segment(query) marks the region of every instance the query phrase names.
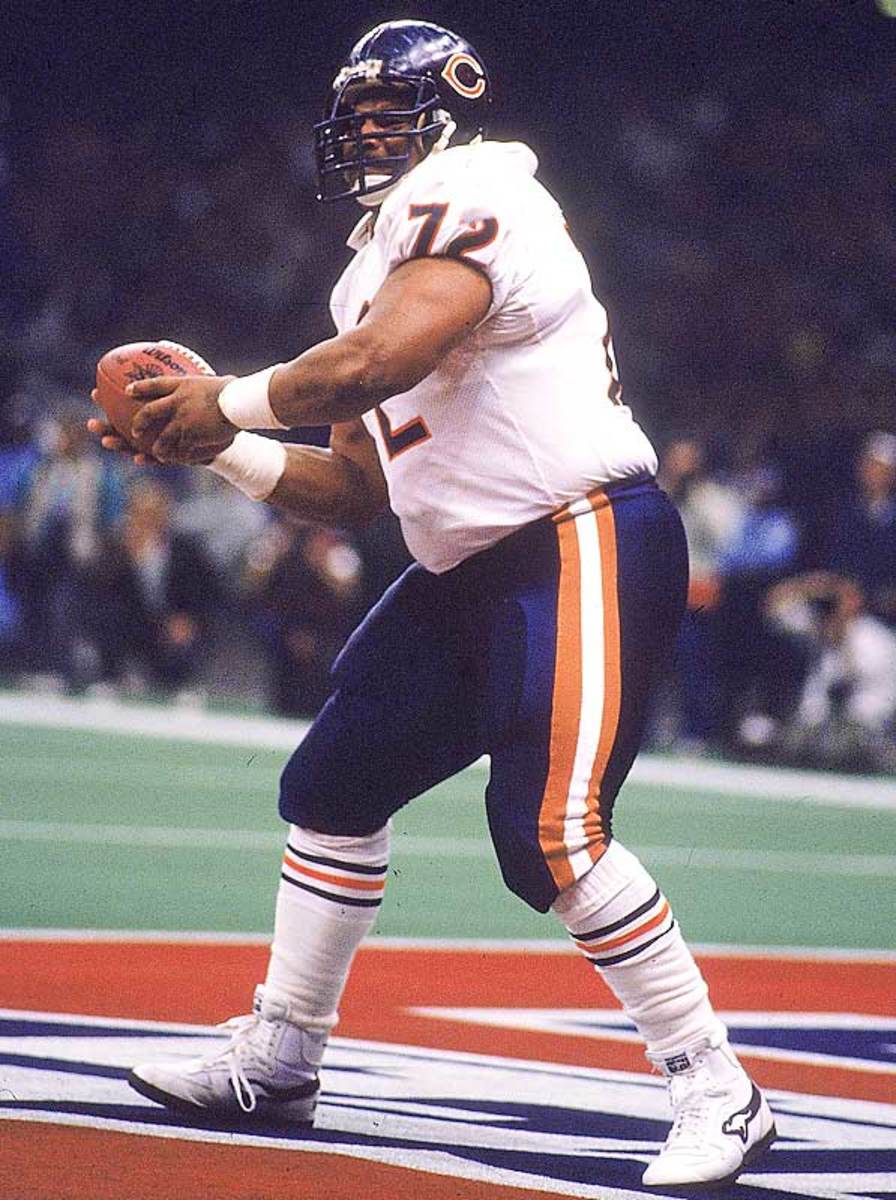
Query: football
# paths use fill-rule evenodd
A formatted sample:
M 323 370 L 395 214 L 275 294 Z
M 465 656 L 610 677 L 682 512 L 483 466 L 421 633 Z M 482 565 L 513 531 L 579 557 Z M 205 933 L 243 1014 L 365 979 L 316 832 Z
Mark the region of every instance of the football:
M 135 440 L 131 433 L 131 421 L 141 402 L 125 394 L 126 385 L 136 381 L 161 376 L 214 375 L 214 370 L 203 358 L 188 348 L 173 341 L 159 340 L 133 343 L 117 347 L 104 354 L 97 364 L 96 377 L 96 400 L 105 412 L 110 422 L 136 449 L 148 452 L 154 438 L 143 439 L 147 444 Z

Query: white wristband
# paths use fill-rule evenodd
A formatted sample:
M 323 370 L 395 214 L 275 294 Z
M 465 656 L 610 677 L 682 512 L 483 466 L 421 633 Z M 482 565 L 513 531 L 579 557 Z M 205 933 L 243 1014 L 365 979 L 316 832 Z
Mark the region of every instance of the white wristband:
M 284 472 L 287 459 L 285 445 L 275 439 L 242 431 L 238 433 L 230 446 L 220 453 L 207 465 L 208 469 L 225 479 L 251 499 L 257 501 L 265 500 L 270 496 Z
M 285 429 L 290 428 L 278 419 L 271 408 L 268 394 L 271 377 L 280 363 L 250 375 L 233 379 L 226 384 L 218 395 L 218 405 L 223 415 L 234 425 L 241 429 Z

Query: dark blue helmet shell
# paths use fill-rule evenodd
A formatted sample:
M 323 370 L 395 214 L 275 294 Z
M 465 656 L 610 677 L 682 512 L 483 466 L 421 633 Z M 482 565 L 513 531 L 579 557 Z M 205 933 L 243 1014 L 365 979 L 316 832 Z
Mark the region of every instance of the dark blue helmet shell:
M 422 145 L 426 153 L 449 131 L 452 144 L 465 143 L 485 134 L 487 116 L 492 100 L 492 88 L 483 62 L 473 47 L 459 35 L 430 22 L 399 20 L 378 25 L 358 41 L 335 78 L 323 121 L 314 126 L 315 150 L 320 200 L 331 200 L 369 195 L 389 188 L 414 164 L 413 147 Z M 363 114 L 356 114 L 351 106 L 361 94 L 379 87 L 396 96 L 396 107 L 383 114 L 398 127 L 388 132 L 391 150 L 402 149 L 386 158 L 368 153 L 377 138 L 362 132 Z

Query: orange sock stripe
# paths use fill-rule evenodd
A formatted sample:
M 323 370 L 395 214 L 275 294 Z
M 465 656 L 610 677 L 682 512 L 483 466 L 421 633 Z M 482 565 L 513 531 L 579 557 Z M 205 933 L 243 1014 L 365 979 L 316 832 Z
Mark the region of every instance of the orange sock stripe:
M 604 942 L 594 943 L 581 942 L 577 941 L 576 945 L 585 953 L 602 953 L 626 945 L 640 936 L 649 932 L 663 922 L 670 914 L 670 904 L 665 900 L 663 906 L 659 913 L 640 926 L 619 937 Z
M 600 857 L 605 847 L 600 809 L 600 798 L 603 779 L 618 732 L 621 703 L 621 652 L 617 562 L 616 530 L 613 510 L 605 496 L 592 500 L 596 518 L 601 566 L 604 636 L 604 695 L 600 737 L 590 778 L 588 796 L 588 813 L 584 822 L 591 857 L 594 862 Z
M 570 521 L 557 524 L 560 559 L 556 643 L 548 773 L 539 816 L 539 841 L 546 861 L 557 886 L 562 890 L 574 881 L 563 838 L 567 806 L 577 746 L 581 703 L 581 665 L 580 558 L 575 523 Z
M 322 882 L 326 882 L 336 886 L 365 891 L 384 891 L 385 885 L 385 880 L 378 880 L 358 879 L 347 876 L 341 876 L 317 870 L 300 863 L 286 852 L 283 861 L 284 866 L 297 873 Z

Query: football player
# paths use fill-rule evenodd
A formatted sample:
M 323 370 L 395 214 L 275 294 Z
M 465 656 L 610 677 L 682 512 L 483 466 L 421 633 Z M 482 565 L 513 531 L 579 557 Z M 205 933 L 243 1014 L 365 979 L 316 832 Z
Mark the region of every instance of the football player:
M 390 504 L 415 561 L 356 629 L 333 668 L 333 692 L 283 772 L 279 811 L 289 824 L 269 967 L 251 1014 L 235 1020 L 227 1047 L 209 1058 L 138 1064 L 129 1079 L 144 1096 L 188 1112 L 252 1114 L 259 1119 L 311 1124 L 318 1093 L 318 1071 L 354 953 L 377 916 L 389 865 L 390 816 L 407 802 L 486 754 L 492 759 L 485 805 L 505 883 L 537 911 L 553 910 L 641 1032 L 650 1062 L 668 1077 L 674 1121 L 668 1140 L 643 1177 L 648 1186 L 703 1184 L 733 1179 L 776 1135 L 770 1109 L 735 1057 L 664 895 L 641 863 L 612 836 L 613 803 L 639 747 L 649 689 L 675 638 L 686 592 L 686 545 L 677 512 L 655 482 L 656 453 L 622 400 L 606 318 L 556 202 L 535 178 L 536 158 L 525 145 L 484 140 L 492 87 L 482 58 L 465 39 L 427 22 L 392 20 L 359 40 L 334 79 L 324 119 L 314 131 L 321 200 L 355 199 L 365 210 L 348 241 L 354 255 L 331 295 L 337 335 L 289 361 L 241 378 L 157 378 L 132 385 L 141 401 L 133 432 L 155 435 L 153 456 L 162 462 L 207 464 L 251 497 L 311 520 L 360 524 Z M 333 428 L 329 450 L 291 445 L 247 431 L 318 424 Z M 107 424 L 92 423 L 108 448 L 123 448 Z

